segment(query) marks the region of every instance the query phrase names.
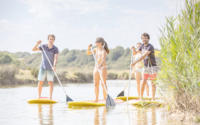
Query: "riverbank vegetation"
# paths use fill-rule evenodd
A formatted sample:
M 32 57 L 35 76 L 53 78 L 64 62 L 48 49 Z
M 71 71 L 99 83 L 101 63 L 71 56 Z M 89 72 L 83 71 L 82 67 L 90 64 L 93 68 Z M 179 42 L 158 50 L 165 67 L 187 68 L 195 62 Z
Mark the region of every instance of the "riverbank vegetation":
M 167 22 L 165 26 L 161 29 L 162 33 L 162 36 L 160 40 L 161 50 L 160 56 L 161 62 L 161 70 L 159 74 L 158 81 L 157 79 L 159 85 L 162 90 L 162 94 L 166 102 L 168 103 L 170 111 L 180 111 L 184 113 L 186 112 L 195 113 L 195 116 L 199 117 L 200 109 L 200 1 L 190 0 L 192 1 L 186 0 L 186 4 L 185 9 L 181 11 L 181 12 L 177 17 L 173 17 L 167 18 Z
M 41 54 L 39 53 L 33 53 L 33 54 L 26 52 L 22 52 L 12 53 L 3 51 L 1 52 L 0 53 L 0 85 L 12 85 L 25 84 L 36 83 L 37 81 L 38 70 L 39 70 L 41 59 Z M 57 72 L 59 76 L 59 77 L 63 83 L 91 83 L 93 78 L 92 73 L 94 65 L 94 61 L 92 56 L 90 56 L 86 55 L 86 50 L 73 50 L 65 49 L 60 52 L 57 67 Z M 111 49 L 110 53 L 107 58 L 108 70 L 108 79 L 111 80 L 119 79 L 120 80 L 127 80 L 128 78 L 129 67 L 130 61 L 130 49 L 118 46 L 118 47 Z M 156 51 L 157 56 L 159 52 L 160 51 Z

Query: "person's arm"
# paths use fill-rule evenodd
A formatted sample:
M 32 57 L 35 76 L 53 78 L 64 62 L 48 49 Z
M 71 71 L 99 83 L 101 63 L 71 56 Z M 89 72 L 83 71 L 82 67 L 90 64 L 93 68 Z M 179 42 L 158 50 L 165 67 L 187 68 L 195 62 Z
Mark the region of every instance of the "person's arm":
M 141 61 L 153 51 L 154 51 L 154 50 L 153 46 L 149 46 L 146 50 L 145 53 L 140 57 L 142 58 L 140 58 L 133 63 L 132 66 L 133 66 L 137 63 Z M 139 51 L 143 50 L 142 49 L 142 47 L 140 47 Z
M 39 46 L 40 45 L 42 41 L 40 39 L 39 42 L 38 40 L 36 44 L 33 48 L 32 51 L 40 51 Z
M 91 49 L 92 45 L 91 43 L 88 47 L 87 51 L 87 55 L 92 55 Z M 97 50 L 94 50 L 94 54 L 96 51 Z
M 55 71 L 56 70 L 56 66 L 58 58 L 58 53 L 54 55 L 53 70 Z
M 57 47 L 56 50 L 54 52 L 54 57 L 53 68 L 54 72 L 56 70 L 56 66 L 58 58 L 58 55 L 59 51 Z
M 134 46 L 131 47 L 132 53 L 134 55 L 138 54 L 137 53 L 137 52 Z
M 132 63 L 132 67 L 136 65 L 134 64 L 136 64 L 141 61 L 152 52 L 150 51 L 146 51 L 139 59 Z

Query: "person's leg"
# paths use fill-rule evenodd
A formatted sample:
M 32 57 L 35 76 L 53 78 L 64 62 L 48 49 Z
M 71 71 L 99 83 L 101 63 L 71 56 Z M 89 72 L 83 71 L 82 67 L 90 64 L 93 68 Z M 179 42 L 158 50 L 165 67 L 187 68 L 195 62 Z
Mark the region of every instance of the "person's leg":
M 140 72 L 137 72 L 135 73 L 136 77 L 137 87 L 138 97 L 140 97 L 140 92 L 141 94 L 140 89 L 142 88 L 140 88 L 141 74 Z
M 152 100 L 155 100 L 156 87 L 155 83 L 152 81 Z
M 41 98 L 42 89 L 43 81 L 39 81 L 38 84 L 38 98 Z
M 149 98 L 149 87 L 148 82 L 145 87 L 146 89 L 146 93 Z
M 49 98 L 52 99 L 53 91 L 53 86 L 54 76 L 54 72 L 52 70 L 48 70 L 47 73 L 47 79 L 49 86 Z
M 99 96 L 99 81 L 100 79 L 98 71 L 95 69 L 93 73 L 93 77 L 95 77 L 93 79 L 95 87 L 95 93 L 96 99 L 95 97 L 95 102 L 98 102 Z
M 38 98 L 42 97 L 41 96 L 42 90 L 43 81 L 45 80 L 46 74 L 45 70 L 41 69 L 40 68 L 38 75 L 38 82 L 39 80 L 38 85 Z
M 49 98 L 52 99 L 53 89 L 53 82 L 50 81 L 48 82 L 49 86 Z
M 103 83 L 101 84 L 103 89 L 103 93 L 104 99 L 105 101 L 107 97 L 107 87 L 106 83 L 107 77 L 107 69 L 105 68 L 102 69 L 102 73 L 101 76 L 102 74 Z M 102 81 L 101 80 L 101 82 L 102 82 Z
M 149 74 L 144 74 L 144 77 L 141 89 L 141 94 L 140 99 L 143 99 L 144 90 L 147 83 L 148 75 Z
M 155 100 L 156 89 L 156 85 L 155 85 L 154 81 L 156 78 L 156 74 L 153 74 L 151 77 L 152 91 L 152 100 Z

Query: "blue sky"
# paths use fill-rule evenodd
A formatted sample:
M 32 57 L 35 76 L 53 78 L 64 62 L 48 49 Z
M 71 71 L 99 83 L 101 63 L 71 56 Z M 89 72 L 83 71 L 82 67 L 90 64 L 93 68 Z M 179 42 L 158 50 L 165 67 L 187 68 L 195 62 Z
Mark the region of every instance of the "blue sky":
M 56 40 L 55 44 L 59 47 L 60 51 L 65 48 L 74 49 L 86 49 L 89 43 L 94 43 L 96 37 L 103 36 L 108 43 L 109 47 L 113 48 L 117 46 L 129 47 L 141 41 L 140 39 L 141 33 L 148 32 L 151 36 L 151 43 L 157 48 L 159 48 L 159 30 L 165 22 L 165 17 L 177 15 L 183 7 L 184 0 L 0 0 L 0 39 L 0 51 L 4 51 L 4 50 L 13 52 L 20 51 L 26 51 L 30 52 L 33 46 L 37 40 L 42 40 L 45 44 L 47 41 L 47 36 L 50 32 L 56 35 Z

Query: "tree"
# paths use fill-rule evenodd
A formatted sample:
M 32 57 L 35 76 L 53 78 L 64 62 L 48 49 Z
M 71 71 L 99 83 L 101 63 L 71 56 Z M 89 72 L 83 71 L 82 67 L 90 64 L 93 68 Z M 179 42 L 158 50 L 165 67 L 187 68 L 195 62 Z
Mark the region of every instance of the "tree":
M 112 50 L 109 55 L 108 57 L 111 61 L 115 61 L 119 59 L 117 58 L 119 58 L 123 55 L 124 51 L 124 48 L 120 46 L 117 47 L 113 49 Z
M 0 58 L 0 64 L 11 64 L 13 60 L 12 59 L 9 55 L 2 55 Z

